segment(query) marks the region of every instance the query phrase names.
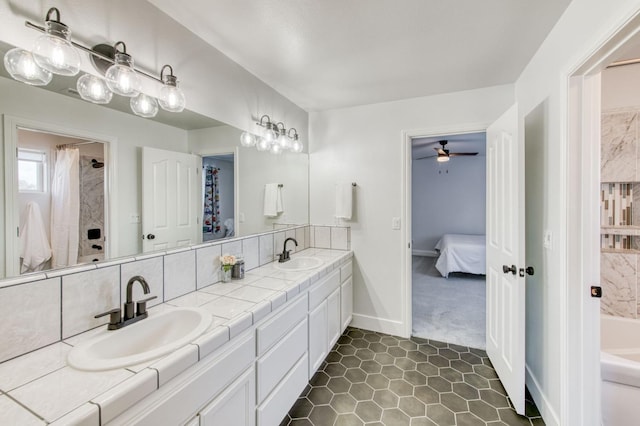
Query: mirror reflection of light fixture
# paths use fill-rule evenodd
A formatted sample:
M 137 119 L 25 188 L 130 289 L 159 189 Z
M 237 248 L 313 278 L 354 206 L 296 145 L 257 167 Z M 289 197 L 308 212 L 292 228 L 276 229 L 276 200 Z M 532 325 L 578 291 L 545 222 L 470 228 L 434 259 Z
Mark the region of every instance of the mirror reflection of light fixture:
M 104 79 L 90 74 L 85 74 L 79 78 L 76 85 L 79 94 L 83 100 L 98 104 L 107 104 L 111 101 L 113 94 L 109 89 Z
M 49 9 L 46 16 L 44 34 L 36 39 L 32 51 L 35 61 L 41 67 L 55 74 L 70 76 L 78 74 L 80 67 L 81 59 L 79 53 L 72 45 L 70 41 L 70 30 L 66 25 L 60 22 L 60 13 L 58 9 L 54 7 Z M 54 13 L 57 15 L 55 20 L 51 17 Z
M 158 112 L 158 103 L 155 98 L 152 97 L 141 92 L 136 96 L 131 98 L 130 103 L 131 108 L 134 113 L 139 116 L 146 118 L 151 118 L 156 116 Z
M 184 110 L 186 103 L 184 94 L 178 86 L 177 78 L 173 74 L 173 68 L 169 65 L 164 65 L 161 71 L 160 78 L 164 84 L 160 91 L 160 95 L 158 99 L 161 107 L 165 110 L 171 112 L 180 112 Z M 164 72 L 167 67 L 170 69 L 170 74 L 165 76 Z
M 46 85 L 51 81 L 53 76 L 51 72 L 39 66 L 35 61 L 31 52 L 20 48 L 13 48 L 6 53 L 4 57 L 4 64 L 6 69 L 13 78 L 24 83 L 35 86 L 42 86 Z
M 262 136 L 257 136 L 247 132 L 243 132 L 240 137 L 241 146 L 247 147 L 256 146 L 257 151 L 268 151 L 276 155 L 289 150 L 295 153 L 299 153 L 303 151 L 304 147 L 300 141 L 296 128 L 290 128 L 288 132 L 283 122 L 274 123 L 269 116 L 264 114 L 256 124 L 264 129 L 260 132 Z
M 141 83 L 140 78 L 133 67 L 133 59 L 130 55 L 126 53 L 126 46 L 124 42 L 120 41 L 114 45 L 114 64 L 107 69 L 105 76 L 109 89 L 115 93 L 127 97 L 135 97 L 141 92 Z M 121 53 L 117 48 L 120 44 L 123 49 Z
M 24 22 L 27 27 L 43 33 L 35 42 L 32 51 L 16 48 L 9 50 L 4 57 L 5 68 L 14 79 L 30 85 L 43 86 L 51 82 L 53 73 L 72 77 L 79 72 L 81 60 L 79 52 L 83 51 L 90 55 L 91 61 L 95 68 L 104 78 L 88 74 L 79 78 L 76 84 L 78 92 L 83 100 L 99 104 L 109 103 L 114 93 L 135 99 L 141 91 L 142 86 L 141 75 L 162 84 L 159 90 L 160 100 L 145 95 L 129 102 L 134 113 L 144 117 L 152 117 L 156 115 L 159 101 L 163 109 L 172 112 L 182 112 L 186 104 L 185 95 L 179 87 L 171 66 L 166 65 L 161 69 L 160 78 L 154 76 L 134 67 L 133 59 L 127 54 L 125 42 L 120 41 L 115 44 L 99 44 L 90 49 L 71 40 L 69 27 L 60 22 L 60 11 L 53 7 L 48 10 L 43 28 L 28 21 Z M 165 77 L 164 72 L 168 66 L 170 72 Z

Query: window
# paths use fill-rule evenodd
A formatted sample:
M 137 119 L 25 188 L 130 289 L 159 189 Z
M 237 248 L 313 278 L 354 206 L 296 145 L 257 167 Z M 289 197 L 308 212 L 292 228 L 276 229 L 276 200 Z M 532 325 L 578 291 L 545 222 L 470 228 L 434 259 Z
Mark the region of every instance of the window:
M 43 151 L 28 149 L 18 148 L 18 170 L 19 192 L 46 192 L 46 153 Z

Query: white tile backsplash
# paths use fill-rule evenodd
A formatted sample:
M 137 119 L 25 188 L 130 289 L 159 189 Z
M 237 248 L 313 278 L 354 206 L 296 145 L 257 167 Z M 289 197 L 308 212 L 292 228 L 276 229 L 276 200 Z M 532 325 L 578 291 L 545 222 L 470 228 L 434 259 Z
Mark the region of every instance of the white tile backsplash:
M 327 226 L 315 226 L 315 247 L 319 248 L 323 248 L 330 249 L 331 247 L 331 231 L 330 233 L 331 228 Z
M 274 259 L 278 258 L 277 257 L 277 254 L 282 253 L 285 237 L 285 231 L 281 231 L 274 234 L 273 233 L 274 239 Z
M 147 303 L 148 307 L 163 303 L 164 299 L 164 285 L 163 260 L 161 256 L 153 258 L 127 263 L 121 265 L 121 300 L 123 304 L 126 299 L 126 288 L 129 279 L 135 276 L 142 276 L 148 284 L 150 288 L 150 294 L 145 295 L 141 285 L 136 282 L 133 286 L 133 300 L 136 301 L 157 295 L 157 299 L 152 300 Z
M 330 228 L 331 238 L 331 249 L 346 250 L 348 249 L 348 228 L 336 227 Z
M 98 269 L 79 273 L 62 277 L 62 337 L 65 338 L 85 331 L 109 322 L 109 315 L 97 319 L 93 316 L 121 306 L 120 295 L 120 265 Z
M 219 281 L 219 274 L 221 265 L 219 257 L 220 258 L 222 251 L 221 244 L 208 247 L 202 248 L 196 250 L 197 272 L 197 288 L 200 289 L 215 283 Z
M 242 253 L 242 240 L 232 241 L 234 242 L 223 243 L 222 246 L 222 253 L 223 255 L 227 254 L 234 255 L 241 255 Z
M 259 258 L 260 266 L 264 265 L 273 261 L 274 259 L 274 238 L 272 233 L 267 235 L 263 235 L 259 237 Z
M 260 266 L 259 237 L 253 237 L 242 240 L 242 254 L 244 259 L 245 265 L 245 272 Z
M 60 317 L 61 300 L 60 279 L 54 278 L 10 287 L 0 288 L 0 324 L 2 324 L 2 333 L 0 333 L 0 362 L 42 347 L 60 340 L 61 315 Z
M 196 290 L 196 252 L 192 250 L 187 251 L 164 256 L 164 291 L 165 301 L 170 300 Z
M 303 250 L 307 247 L 305 233 L 305 228 L 297 228 L 295 231 L 295 238 L 298 243 L 297 251 L 298 250 L 299 251 Z

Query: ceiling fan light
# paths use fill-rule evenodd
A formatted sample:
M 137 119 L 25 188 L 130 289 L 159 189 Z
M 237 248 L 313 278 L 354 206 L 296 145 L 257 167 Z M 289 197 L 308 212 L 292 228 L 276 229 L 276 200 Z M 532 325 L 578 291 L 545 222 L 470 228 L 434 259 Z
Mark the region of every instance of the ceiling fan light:
M 6 69 L 13 78 L 24 83 L 35 86 L 43 86 L 48 84 L 52 79 L 52 73 L 38 65 L 35 61 L 31 52 L 21 48 L 13 48 L 4 55 L 4 65 Z
M 451 158 L 447 155 L 443 155 L 439 154 L 437 157 L 437 161 L 440 162 L 448 162 L 450 159 Z

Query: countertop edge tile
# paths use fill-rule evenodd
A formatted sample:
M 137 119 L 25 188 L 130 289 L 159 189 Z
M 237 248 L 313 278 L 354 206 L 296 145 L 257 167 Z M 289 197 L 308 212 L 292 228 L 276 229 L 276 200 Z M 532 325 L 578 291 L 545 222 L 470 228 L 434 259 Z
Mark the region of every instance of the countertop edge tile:
M 286 293 L 286 296 L 287 300 L 291 300 L 297 296 L 300 292 L 300 289 L 298 283 L 294 285 L 290 286 L 285 289 Z
M 50 423 L 51 426 L 100 426 L 100 408 L 95 403 L 88 402 Z
M 212 331 L 191 342 L 199 347 L 199 359 L 201 360 L 229 341 L 230 339 L 230 331 L 228 325 L 220 325 Z
M 260 302 L 259 302 L 251 308 L 251 312 L 253 316 L 253 324 L 257 323 L 265 317 L 272 312 L 271 301 L 265 300 Z
M 272 308 L 272 312 L 276 310 L 279 307 L 286 303 L 287 297 L 286 293 L 281 291 L 278 292 L 278 293 L 270 297 L 269 299 L 271 303 Z
M 230 340 L 237 336 L 245 330 L 253 325 L 253 316 L 251 312 L 245 312 L 235 317 L 228 323 L 230 335 Z
M 199 346 L 192 344 L 187 344 L 187 345 L 177 350 L 171 354 L 155 363 L 150 365 L 150 368 L 157 370 L 159 387 L 163 385 L 186 369 L 195 364 L 199 361 Z
M 100 420 L 102 424 L 107 423 L 148 395 L 158 389 L 158 371 L 146 368 L 121 384 L 92 399 L 91 402 L 100 406 Z

